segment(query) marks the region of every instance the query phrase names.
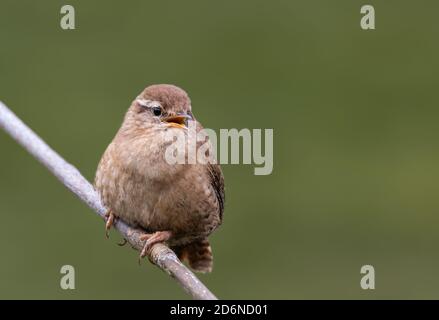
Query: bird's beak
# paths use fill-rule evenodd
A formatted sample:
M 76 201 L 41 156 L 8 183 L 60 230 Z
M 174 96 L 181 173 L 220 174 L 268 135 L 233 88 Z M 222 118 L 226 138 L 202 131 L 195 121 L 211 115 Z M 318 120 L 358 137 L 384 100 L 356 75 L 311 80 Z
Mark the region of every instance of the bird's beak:
M 162 121 L 167 123 L 169 125 L 168 126 L 176 128 L 186 128 L 188 123 L 188 120 L 190 120 L 193 118 L 189 115 L 185 114 L 178 114 L 180 115 L 170 116 L 162 118 Z

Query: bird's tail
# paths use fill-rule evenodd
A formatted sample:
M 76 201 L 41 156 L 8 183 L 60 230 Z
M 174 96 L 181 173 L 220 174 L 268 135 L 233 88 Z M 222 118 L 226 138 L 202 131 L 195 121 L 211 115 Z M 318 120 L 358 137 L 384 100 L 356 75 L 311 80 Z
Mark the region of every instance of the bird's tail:
M 211 248 L 209 243 L 207 239 L 202 239 L 184 246 L 172 248 L 178 256 L 181 261 L 187 262 L 190 267 L 195 271 L 203 273 L 208 273 L 212 271 L 213 265 L 213 257 Z

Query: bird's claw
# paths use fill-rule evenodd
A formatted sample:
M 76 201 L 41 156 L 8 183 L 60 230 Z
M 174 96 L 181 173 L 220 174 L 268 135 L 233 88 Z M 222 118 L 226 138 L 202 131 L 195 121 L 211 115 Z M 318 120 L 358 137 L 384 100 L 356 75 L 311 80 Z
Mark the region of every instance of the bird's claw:
M 171 238 L 172 234 L 171 231 L 159 231 L 154 233 L 150 234 L 145 233 L 139 237 L 140 240 L 145 241 L 146 241 L 143 247 L 139 256 L 139 265 L 140 263 L 141 259 L 145 257 L 150 251 L 155 244 L 167 241 Z
M 106 213 L 105 218 L 106 216 L 106 223 L 105 225 L 106 233 L 105 233 L 107 238 L 109 238 L 109 232 L 114 223 L 115 217 L 111 210 L 110 210 Z

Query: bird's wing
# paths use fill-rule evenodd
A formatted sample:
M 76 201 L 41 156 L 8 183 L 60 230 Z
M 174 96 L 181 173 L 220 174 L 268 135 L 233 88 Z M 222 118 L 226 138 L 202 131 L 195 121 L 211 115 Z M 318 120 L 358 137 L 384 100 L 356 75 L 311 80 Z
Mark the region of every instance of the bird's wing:
M 219 209 L 219 215 L 221 220 L 222 220 L 224 209 L 225 198 L 224 185 L 224 178 L 220 167 L 218 164 L 214 164 L 210 163 L 209 165 L 208 163 L 208 168 L 210 180 L 211 185 L 215 192 L 217 198 Z
M 218 164 L 209 162 L 207 165 L 207 169 L 209 174 L 210 179 L 210 183 L 215 193 L 217 199 L 219 210 L 219 214 L 220 220 L 222 220 L 224 209 L 225 198 L 224 185 L 224 178 L 220 167 Z M 196 119 L 195 121 L 196 123 L 197 133 L 204 129 L 202 126 Z M 202 143 L 204 142 L 199 142 Z

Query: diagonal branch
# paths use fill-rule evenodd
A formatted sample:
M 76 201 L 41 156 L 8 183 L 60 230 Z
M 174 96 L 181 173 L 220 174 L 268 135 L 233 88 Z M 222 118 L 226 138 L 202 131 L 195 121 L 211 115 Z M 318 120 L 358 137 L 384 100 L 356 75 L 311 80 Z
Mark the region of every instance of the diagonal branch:
M 76 168 L 67 162 L 51 148 L 27 126 L 10 110 L 0 101 L 0 127 L 4 130 L 18 143 L 22 146 L 34 157 L 41 163 L 53 174 L 71 191 L 75 194 L 103 219 L 107 210 L 102 203 L 100 197 L 93 187 L 81 174 Z M 195 299 L 204 300 L 216 300 L 216 298 L 187 267 L 182 264 L 173 251 L 163 244 L 156 244 L 153 247 L 149 256 L 150 261 L 166 272 L 178 282 L 184 289 L 189 294 Z M 135 249 L 139 250 L 143 247 L 144 241 L 140 240 L 141 230 L 134 229 L 119 219 L 113 224 L 121 234 Z

